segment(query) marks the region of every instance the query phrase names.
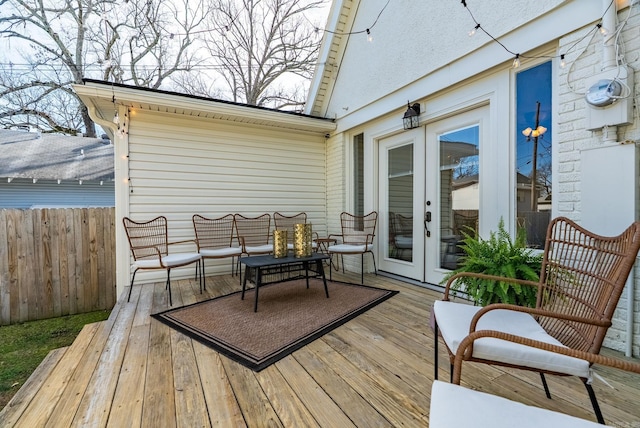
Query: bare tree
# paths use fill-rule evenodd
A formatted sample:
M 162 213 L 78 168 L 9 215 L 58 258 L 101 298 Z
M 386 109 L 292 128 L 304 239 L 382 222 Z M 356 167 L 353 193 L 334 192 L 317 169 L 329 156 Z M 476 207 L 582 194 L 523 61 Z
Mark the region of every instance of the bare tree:
M 301 109 L 306 95 L 301 82 L 309 79 L 313 71 L 319 48 L 320 41 L 313 24 L 304 16 L 324 6 L 324 0 L 237 0 L 218 2 L 212 9 L 210 25 L 212 31 L 204 36 L 204 42 L 214 62 L 213 69 L 222 76 L 230 99 L 237 102 L 284 109 Z
M 74 135 L 83 132 L 88 136 L 95 136 L 96 130 L 86 108 L 71 89 L 73 83 L 82 83 L 84 78 L 96 78 L 158 89 L 171 75 L 190 71 L 197 60 L 190 48 L 194 41 L 193 34 L 204 20 L 206 0 L 185 1 L 181 2 L 169 0 L 52 0 L 44 2 L 39 0 L 0 0 L 0 36 L 9 41 L 11 56 L 5 55 L 0 66 L 0 126 L 9 127 L 28 125 L 45 132 L 61 132 Z

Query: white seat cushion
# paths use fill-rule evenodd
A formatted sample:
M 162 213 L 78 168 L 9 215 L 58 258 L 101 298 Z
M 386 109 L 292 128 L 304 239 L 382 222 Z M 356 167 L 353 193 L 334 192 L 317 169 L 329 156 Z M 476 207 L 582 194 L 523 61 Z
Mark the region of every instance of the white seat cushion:
M 173 267 L 185 265 L 196 261 L 200 259 L 201 255 L 198 253 L 177 253 L 175 254 L 170 254 L 162 257 L 162 261 L 165 267 Z M 144 259 L 135 261 L 133 266 L 136 268 L 149 269 L 158 268 L 162 268 L 162 267 L 157 259 Z
M 223 247 L 225 248 L 207 249 L 201 249 L 200 254 L 204 257 L 224 257 L 239 256 L 241 253 L 241 247 Z
M 328 247 L 328 252 L 333 253 L 354 254 L 363 253 L 366 251 L 371 251 L 374 245 L 368 244 L 365 249 L 365 245 L 337 244 L 336 245 L 332 245 Z
M 247 246 L 246 245 L 245 250 L 247 254 L 264 254 L 269 253 L 273 251 L 273 245 L 269 244 L 264 244 L 266 245 L 252 246 Z
M 549 427 L 579 428 L 604 427 L 596 423 L 553 411 L 527 405 L 501 397 L 469 389 L 461 386 L 440 381 L 434 381 L 431 392 L 429 423 L 430 428 L 463 428 L 467 427 L 508 428 L 514 427 L 523 428 L 540 428 Z
M 478 358 L 562 373 L 590 379 L 590 366 L 587 361 L 515 343 L 494 338 L 483 338 L 475 341 L 473 349 L 473 357 Z M 506 310 L 493 310 L 481 317 L 475 330 L 495 330 L 559 346 L 565 346 L 548 334 L 536 321 L 532 316 L 526 313 Z M 455 353 L 462 340 L 469 334 L 469 327 L 473 316 L 479 311 L 481 307 L 447 301 L 436 301 L 433 308 L 440 332 L 445 342 L 451 351 Z
M 293 250 L 294 248 L 294 244 L 292 243 L 288 243 L 287 246 L 288 250 Z M 312 242 L 311 245 L 312 249 L 316 249 L 318 248 L 318 244 L 316 242 Z
M 394 240 L 396 248 L 403 249 L 411 249 L 413 246 L 413 240 L 411 236 L 405 236 L 399 235 L 394 238 Z

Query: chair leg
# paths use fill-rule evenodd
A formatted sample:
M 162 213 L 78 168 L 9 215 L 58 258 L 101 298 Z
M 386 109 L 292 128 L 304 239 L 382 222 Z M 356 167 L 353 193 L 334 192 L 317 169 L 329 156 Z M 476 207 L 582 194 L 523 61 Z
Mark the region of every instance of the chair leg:
M 364 253 L 361 253 L 361 284 L 364 284 Z
M 545 377 L 544 373 L 540 372 L 540 375 L 544 390 L 546 395 L 548 399 L 552 399 L 548 385 L 546 381 L 546 377 Z
M 591 385 L 588 381 L 588 379 L 582 378 L 582 380 L 586 388 L 594 410 L 598 423 L 604 425 L 605 423 L 604 419 L 593 389 Z
M 202 264 L 201 265 L 200 272 L 201 272 L 200 283 L 200 294 L 202 294 L 204 289 L 205 291 L 206 289 L 206 284 L 205 267 L 204 260 L 203 258 L 198 262 Z
M 168 290 L 169 298 L 169 303 L 171 307 L 172 305 L 171 286 L 170 281 L 170 268 L 168 268 L 167 271 L 167 276 L 166 289 Z
M 132 279 L 130 285 L 130 290 L 129 290 L 127 302 L 131 301 L 130 300 L 131 295 L 132 291 L 133 284 L 135 279 L 135 275 L 136 275 L 138 269 L 136 268 L 133 273 Z
M 373 252 L 370 252 L 370 253 L 372 256 L 374 267 L 374 272 L 377 277 L 377 268 L 375 258 L 375 256 Z

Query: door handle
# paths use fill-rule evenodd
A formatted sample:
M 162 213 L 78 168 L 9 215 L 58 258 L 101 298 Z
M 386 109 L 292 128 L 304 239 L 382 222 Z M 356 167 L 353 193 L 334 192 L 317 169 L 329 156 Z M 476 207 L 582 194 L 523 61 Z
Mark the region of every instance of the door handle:
M 431 211 L 427 211 L 425 214 L 424 222 L 425 232 L 427 237 L 430 237 L 430 233 L 429 229 L 428 224 L 432 219 L 432 215 Z

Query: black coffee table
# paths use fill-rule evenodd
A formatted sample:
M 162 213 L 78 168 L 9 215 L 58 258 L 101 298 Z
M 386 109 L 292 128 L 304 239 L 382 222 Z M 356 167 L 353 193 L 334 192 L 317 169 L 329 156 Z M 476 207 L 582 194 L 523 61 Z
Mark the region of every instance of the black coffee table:
M 310 257 L 297 258 L 290 254 L 286 257 L 280 258 L 276 258 L 271 255 L 253 256 L 239 258 L 241 263 L 245 265 L 245 272 L 242 287 L 241 299 L 244 299 L 247 278 L 252 277 L 255 287 L 255 295 L 254 312 L 257 312 L 259 287 L 268 283 L 278 282 L 282 282 L 299 278 L 299 276 L 265 283 L 262 278 L 266 274 L 273 274 L 280 273 L 284 268 L 288 274 L 294 271 L 304 272 L 307 288 L 309 287 L 309 273 L 311 265 L 314 264 L 316 268 L 314 272 L 322 277 L 324 285 L 326 297 L 329 298 L 327 283 L 324 271 L 324 265 L 323 261 L 329 258 L 328 255 L 320 253 L 312 253 Z

